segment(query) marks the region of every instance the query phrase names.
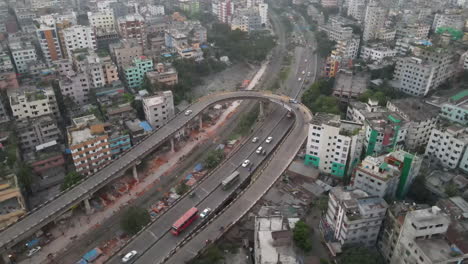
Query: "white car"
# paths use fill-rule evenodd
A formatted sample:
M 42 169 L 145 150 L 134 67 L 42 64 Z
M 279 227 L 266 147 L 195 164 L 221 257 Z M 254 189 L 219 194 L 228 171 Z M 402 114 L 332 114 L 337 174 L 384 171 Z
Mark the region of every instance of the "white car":
M 137 251 L 133 250 L 131 251 L 125 255 L 122 259 L 122 262 L 126 263 L 127 262 L 132 259 L 136 254 L 137 256 Z
M 305 63 L 306 62 L 309 60 L 305 59 Z
M 303 76 L 305 73 L 305 71 L 302 71 Z
M 298 81 L 301 81 L 302 79 L 303 78 L 298 78 Z
M 261 154 L 263 149 L 264 148 L 260 146 L 260 147 L 257 148 L 256 152 L 257 154 Z
M 40 248 L 42 247 L 38 246 L 37 247 L 30 249 L 28 253 L 27 254 L 28 257 L 30 257 L 42 249 Z
M 269 136 L 271 137 L 269 137 L 264 141 L 267 143 L 271 143 L 273 139 L 273 137 Z
M 311 72 L 309 72 L 308 71 L 307 76 L 310 76 L 311 74 Z
M 241 166 L 245 168 L 246 167 L 250 164 L 250 160 L 245 160 L 242 164 Z
M 258 141 L 258 137 L 254 137 L 252 140 L 252 143 L 256 143 Z
M 187 110 L 185 113 L 186 116 L 188 116 L 194 111 L 190 110 Z
M 203 210 L 201 214 L 200 212 L 200 217 L 203 218 L 205 218 L 212 210 L 211 208 L 207 208 Z

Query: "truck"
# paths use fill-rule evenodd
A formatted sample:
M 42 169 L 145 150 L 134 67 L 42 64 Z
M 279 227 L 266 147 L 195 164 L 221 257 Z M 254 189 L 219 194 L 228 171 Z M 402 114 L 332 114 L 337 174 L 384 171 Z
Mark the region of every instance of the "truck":
M 95 248 L 91 250 L 83 255 L 82 259 L 86 261 L 87 263 L 91 263 L 95 260 L 101 255 L 102 255 L 102 251 L 98 248 Z

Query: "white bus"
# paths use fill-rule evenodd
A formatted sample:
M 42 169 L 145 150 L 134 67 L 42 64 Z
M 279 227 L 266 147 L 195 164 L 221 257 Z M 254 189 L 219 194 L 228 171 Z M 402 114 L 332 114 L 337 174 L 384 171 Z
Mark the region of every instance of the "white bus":
M 238 171 L 236 171 L 222 181 L 223 190 L 224 189 L 228 189 L 232 184 L 234 182 L 239 178 L 240 174 Z

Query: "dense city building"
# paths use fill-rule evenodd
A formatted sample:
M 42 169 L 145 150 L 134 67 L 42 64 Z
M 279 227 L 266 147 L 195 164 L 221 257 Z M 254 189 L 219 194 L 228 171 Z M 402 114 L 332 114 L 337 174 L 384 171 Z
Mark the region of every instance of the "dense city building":
M 159 129 L 173 117 L 175 113 L 174 106 L 173 95 L 171 91 L 165 91 L 160 94 L 148 97 L 143 98 L 143 109 L 145 114 L 145 118 L 151 125 L 155 130 Z

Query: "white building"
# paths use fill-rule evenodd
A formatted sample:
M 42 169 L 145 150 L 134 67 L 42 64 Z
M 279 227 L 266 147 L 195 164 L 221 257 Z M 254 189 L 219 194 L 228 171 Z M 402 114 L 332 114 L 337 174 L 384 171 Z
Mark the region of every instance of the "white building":
M 49 26 L 41 25 L 39 29 L 38 28 L 36 32 L 39 43 L 44 57 L 46 61 L 49 65 L 54 61 L 62 59 L 62 52 L 60 47 L 59 40 L 55 26 L 51 27 Z
M 374 44 L 375 45 L 370 45 L 362 46 L 361 51 L 361 56 L 360 54 L 361 59 L 366 60 L 368 60 L 376 62 L 380 64 L 386 58 L 392 58 L 396 56 L 397 52 L 397 51 L 388 47 L 382 45 Z
M 388 206 L 383 198 L 372 196 L 361 190 L 347 187 L 333 187 L 329 193 L 329 199 L 327 212 L 325 217 L 329 230 L 325 232 L 332 235 L 334 239 L 342 245 L 358 244 L 371 247 L 376 243 L 378 234 Z
M 437 69 L 437 65 L 430 62 L 424 61 L 423 59 L 415 57 L 405 57 L 401 58 L 397 58 L 396 66 L 394 72 L 393 77 L 397 82 L 397 88 L 401 91 L 407 94 L 415 96 L 425 96 L 434 85 L 434 77 L 436 73 Z
M 105 11 L 107 12 L 89 12 L 87 13 L 90 26 L 96 30 L 111 31 L 115 30 L 115 20 L 113 12 L 109 11 Z
M 348 6 L 347 15 L 352 17 L 361 22 L 364 20 L 366 7 L 366 1 L 364 0 L 349 0 L 348 2 Z
M 305 164 L 316 167 L 322 172 L 327 173 L 339 177 L 344 177 L 347 173 L 347 164 L 355 162 L 359 157 L 362 151 L 363 132 L 361 132 L 362 124 L 351 122 L 344 120 L 340 120 L 339 116 L 325 113 L 316 113 L 309 125 L 309 131 L 306 149 Z
M 377 2 L 373 2 L 368 5 L 366 9 L 364 20 L 363 41 L 366 42 L 378 38 L 380 30 L 384 27 L 385 19 L 386 21 L 387 10 L 379 6 Z
M 428 37 L 431 26 L 427 24 L 421 23 L 415 23 L 411 24 L 403 23 L 401 25 L 397 26 L 396 31 L 396 38 L 399 39 L 406 38 L 425 39 Z
M 146 120 L 152 125 L 154 129 L 158 129 L 164 125 L 168 120 L 174 116 L 174 109 L 173 96 L 171 91 L 165 91 L 160 94 L 149 97 L 143 98 L 143 108 L 145 115 Z
M 454 169 L 458 167 L 462 158 L 464 158 L 463 165 L 461 166 L 465 166 L 466 162 L 467 155 L 465 153 L 467 148 L 468 142 L 468 133 L 466 128 L 456 125 L 450 126 L 443 129 L 433 129 L 427 146 L 425 154 L 431 161 L 435 161 L 440 163 L 447 168 Z M 467 168 L 462 167 L 463 170 Z
M 399 198 L 404 198 L 411 184 L 419 173 L 422 161 L 422 159 L 405 151 L 400 150 L 376 157 L 368 156 L 356 167 L 351 180 L 351 186 L 364 191 L 371 195 L 382 197 L 394 198 L 395 196 Z
M 330 23 L 323 25 L 319 26 L 319 30 L 325 32 L 330 40 L 336 41 L 337 42 L 341 40 L 347 40 L 352 38 L 353 36 L 353 31 L 351 27 L 343 26 L 342 24 L 334 23 Z
M 338 55 L 345 61 L 350 59 L 353 60 L 357 58 L 358 51 L 359 51 L 360 38 L 358 35 L 354 35 L 350 38 L 341 40 L 338 40 L 336 45 L 335 46 L 335 50 L 337 55 Z
M 409 211 L 397 220 L 404 222 L 398 230 L 391 230 L 395 233 L 393 237 L 396 239 L 394 248 L 388 247 L 388 243 L 378 243 L 382 248 L 388 263 L 394 264 L 417 263 L 426 263 L 430 264 L 443 263 L 461 263 L 467 256 L 455 244 L 451 243 L 446 239 L 447 231 L 451 222 L 449 216 L 441 211 L 440 207 L 434 206 L 430 208 Z
M 258 6 L 259 14 L 261 18 L 261 23 L 264 25 L 266 25 L 268 21 L 268 4 L 264 3 L 260 3 Z
M 230 23 L 235 10 L 234 3 L 229 0 L 220 0 L 218 1 L 213 1 L 212 4 L 212 13 L 217 17 L 220 22 L 225 23 Z
M 59 80 L 59 84 L 61 91 L 62 95 L 65 96 L 70 97 L 75 103 L 79 105 L 83 105 L 89 103 L 89 97 L 88 97 L 90 89 L 90 84 L 87 75 L 84 73 L 77 73 L 70 71 L 67 76 Z
M 79 49 L 86 49 L 95 50 L 97 47 L 95 34 L 91 27 L 78 25 L 63 29 L 63 33 L 66 45 L 67 52 L 70 57 L 73 51 Z
M 10 50 L 16 67 L 17 73 L 21 74 L 24 73 L 28 72 L 28 63 L 37 61 L 37 56 L 35 48 L 31 43 L 21 42 L 13 42 L 15 43 L 10 43 Z
M 35 118 L 44 115 L 53 114 L 57 117 L 60 115 L 55 96 L 54 92 L 52 88 L 48 88 L 40 90 L 36 89 L 33 87 L 23 87 L 19 89 L 9 92 L 9 98 L 10 104 L 14 118 L 17 119 Z
M 165 15 L 165 10 L 163 5 L 147 5 L 148 10 L 151 15 L 156 16 L 160 16 Z
M 463 30 L 464 24 L 464 20 L 462 15 L 458 14 L 436 14 L 432 25 L 432 29 L 436 32 L 438 28 L 445 27 L 447 27 L 454 28 L 458 30 Z

